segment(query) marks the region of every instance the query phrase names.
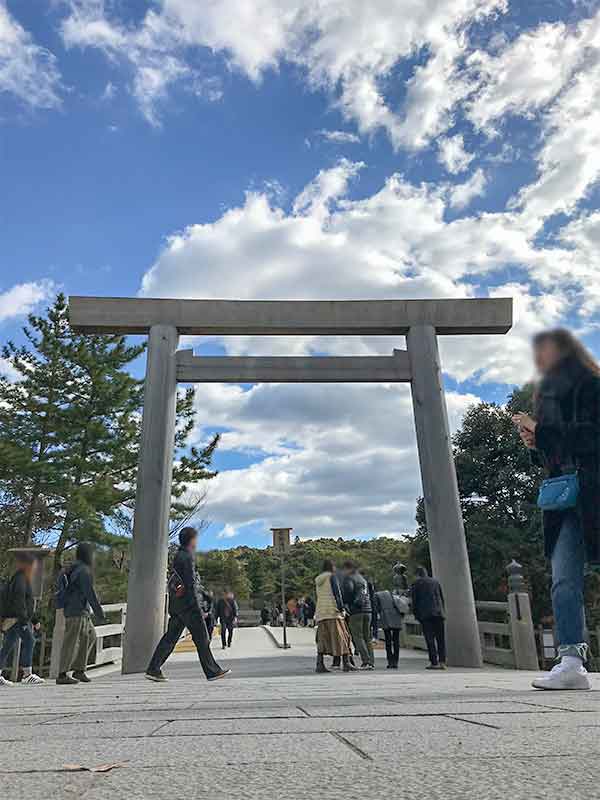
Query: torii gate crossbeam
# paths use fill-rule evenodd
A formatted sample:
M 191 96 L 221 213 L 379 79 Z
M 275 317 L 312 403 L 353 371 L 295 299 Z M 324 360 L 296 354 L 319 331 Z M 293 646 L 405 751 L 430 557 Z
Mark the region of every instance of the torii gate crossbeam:
M 512 325 L 512 299 L 305 301 L 245 301 L 70 297 L 70 326 L 82 333 L 148 334 L 148 343 L 143 420 L 134 523 L 132 563 L 129 581 L 123 672 L 145 671 L 154 646 L 162 633 L 174 438 L 177 382 L 410 382 L 433 570 L 442 584 L 447 605 L 448 660 L 451 665 L 477 667 L 483 664 L 470 571 L 451 444 L 437 340 L 438 335 L 467 334 L 505 334 Z M 407 351 L 397 350 L 389 357 L 284 357 L 278 358 L 196 357 L 189 351 L 177 351 L 179 335 L 406 335 Z

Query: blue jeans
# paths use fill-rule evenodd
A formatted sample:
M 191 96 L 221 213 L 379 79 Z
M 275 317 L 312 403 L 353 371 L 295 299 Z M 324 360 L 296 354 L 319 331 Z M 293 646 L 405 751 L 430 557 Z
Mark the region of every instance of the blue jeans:
M 555 623 L 559 645 L 559 656 L 578 656 L 585 660 L 587 648 L 585 636 L 584 587 L 585 553 L 583 531 L 576 512 L 568 512 L 564 518 L 551 560 L 552 570 L 552 599 Z
M 19 638 L 21 639 L 21 647 L 19 665 L 23 668 L 29 668 L 32 666 L 34 645 L 35 641 L 31 624 L 22 625 L 21 623 L 16 623 L 5 632 L 1 649 L 0 650 L 0 670 L 6 669 L 10 668 L 12 654 Z

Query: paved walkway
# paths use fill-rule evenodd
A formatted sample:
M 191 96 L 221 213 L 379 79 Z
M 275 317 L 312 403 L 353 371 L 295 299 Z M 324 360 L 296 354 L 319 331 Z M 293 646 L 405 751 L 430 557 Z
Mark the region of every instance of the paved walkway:
M 0 692 L 0 797 L 34 800 L 84 797 L 88 800 L 154 798 L 169 800 L 203 797 L 219 800 L 286 800 L 409 797 L 413 800 L 447 798 L 536 799 L 569 795 L 596 797 L 600 783 L 600 693 L 540 693 L 529 689 L 531 674 L 500 670 L 428 672 L 421 654 L 404 654 L 400 672 L 384 670 L 380 652 L 375 673 L 316 675 L 313 671 L 312 632 L 294 631 L 291 651 L 278 650 L 262 629 L 240 630 L 233 647 L 224 654 L 216 643 L 215 655 L 234 670 L 233 676 L 211 685 L 202 680 L 192 653 L 177 655 L 168 664 L 169 684 L 155 685 L 140 676 L 100 675 L 91 686 L 20 688 Z M 67 765 L 91 768 L 114 763 L 121 765 L 106 773 L 70 772 Z

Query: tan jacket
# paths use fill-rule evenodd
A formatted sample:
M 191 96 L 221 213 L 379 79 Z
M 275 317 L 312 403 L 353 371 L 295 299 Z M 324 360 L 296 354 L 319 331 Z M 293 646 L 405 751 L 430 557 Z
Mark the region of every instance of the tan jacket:
M 317 624 L 321 621 L 329 619 L 343 619 L 343 614 L 339 609 L 334 594 L 331 583 L 332 572 L 323 572 L 315 578 L 316 592 L 316 602 L 315 623 Z

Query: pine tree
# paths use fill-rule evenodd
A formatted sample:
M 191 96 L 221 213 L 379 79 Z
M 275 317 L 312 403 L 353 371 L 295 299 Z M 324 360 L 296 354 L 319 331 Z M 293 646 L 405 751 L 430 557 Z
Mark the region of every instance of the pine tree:
M 62 438 L 60 432 L 62 411 L 66 404 L 66 389 L 68 382 L 68 368 L 62 356 L 62 345 L 69 335 L 64 298 L 59 297 L 45 318 L 31 316 L 24 332 L 28 345 L 18 347 L 10 341 L 3 349 L 2 355 L 18 378 L 13 382 L 5 376 L 0 378 L 0 495 L 3 508 L 2 526 L 5 531 L 10 526 L 18 545 L 30 545 L 40 532 L 51 530 L 59 519 L 57 494 L 61 471 L 57 463 L 57 456 Z
M 45 317 L 31 315 L 24 331 L 28 343 L 20 348 L 9 342 L 2 353 L 18 378 L 0 380 L 0 504 L 14 511 L 3 535 L 15 534 L 22 544 L 49 538 L 55 549 L 55 569 L 59 568 L 64 549 L 82 538 L 108 545 L 118 543 L 125 548 L 133 514 L 143 401 L 143 383 L 127 371 L 145 349 L 145 344 L 130 344 L 124 336 L 82 336 L 69 329 L 66 299 L 60 294 Z M 195 422 L 194 391 L 189 389 L 178 396 L 172 516 L 175 523 L 191 519 L 202 505 L 203 489 L 187 489 L 215 476 L 209 466 L 219 439 L 216 435 L 205 448 L 186 447 Z

